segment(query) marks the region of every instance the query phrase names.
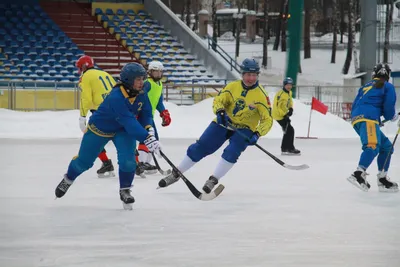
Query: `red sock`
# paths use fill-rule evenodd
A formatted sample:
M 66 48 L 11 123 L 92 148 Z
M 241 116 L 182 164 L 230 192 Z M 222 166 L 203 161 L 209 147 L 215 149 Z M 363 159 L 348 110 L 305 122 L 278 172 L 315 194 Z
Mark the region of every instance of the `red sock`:
M 108 158 L 106 152 L 101 152 L 98 156 L 99 159 L 103 162 L 108 161 Z

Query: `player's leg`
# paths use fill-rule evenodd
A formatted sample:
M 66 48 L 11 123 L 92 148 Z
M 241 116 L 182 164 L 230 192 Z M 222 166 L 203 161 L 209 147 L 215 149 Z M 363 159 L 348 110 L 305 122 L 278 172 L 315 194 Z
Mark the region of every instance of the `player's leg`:
M 118 132 L 113 139 L 113 142 L 116 148 L 117 152 L 119 171 L 120 195 L 120 199 L 124 204 L 124 209 L 130 209 L 132 208 L 131 204 L 135 201 L 131 193 L 130 189 L 134 178 L 135 170 L 136 166 L 135 153 L 136 140 L 131 137 L 128 133 L 124 132 Z
M 220 160 L 217 165 L 214 171 L 212 176 L 210 176 L 203 187 L 203 192 L 210 193 L 214 187 L 223 176 L 225 176 L 234 165 L 237 161 L 241 154 L 248 146 L 248 142 L 243 136 L 238 133 L 234 133 L 230 139 L 229 144 L 224 150 Z M 249 138 L 253 135 L 252 131 L 248 129 L 238 129 L 238 131 Z
M 379 151 L 380 140 L 379 139 L 380 130 L 378 125 L 371 121 L 367 121 L 363 122 L 360 122 L 353 126 L 360 137 L 360 140 L 362 144 L 362 148 L 363 152 L 361 153 L 357 169 L 351 176 L 346 179 L 350 182 L 359 188 L 364 191 L 368 191 L 370 185 L 366 179 L 366 171 L 373 161 L 377 155 Z
M 184 158 L 178 166 L 179 171 L 183 173 L 188 170 L 203 158 L 217 151 L 232 134 L 233 132 L 219 125 L 214 122 L 212 122 L 206 129 L 198 140 L 187 149 L 187 153 Z M 179 175 L 173 170 L 171 174 L 164 178 L 159 181 L 159 187 L 165 187 L 179 180 Z
M 112 163 L 111 159 L 109 159 L 106 153 L 106 151 L 104 148 L 97 157 L 102 161 L 102 165 L 100 169 L 97 170 L 98 177 L 101 178 L 109 177 L 113 177 L 115 176 L 114 171 L 114 167 Z
M 289 137 L 287 133 L 288 127 L 288 120 L 286 119 L 282 119 L 284 120 L 279 120 L 277 121 L 280 125 L 282 129 L 283 133 L 283 136 L 281 144 L 281 150 L 282 154 L 284 154 L 288 152 L 290 148 L 290 141 Z
M 60 198 L 64 195 L 77 177 L 85 171 L 92 167 L 100 151 L 102 150 L 109 140 L 109 138 L 99 136 L 88 130 L 84 135 L 81 143 L 78 155 L 72 159 L 69 165 L 68 170 L 64 177 L 57 187 L 55 191 L 56 197 Z
M 387 175 L 388 170 L 390 166 L 391 156 L 393 152 L 391 141 L 379 130 L 380 140 L 380 148 L 379 153 L 377 159 L 378 169 L 377 182 L 379 191 L 384 192 L 398 192 L 398 183 L 390 181 L 390 179 Z
M 286 129 L 285 138 L 286 146 L 288 149 L 286 153 L 281 153 L 288 155 L 300 155 L 300 150 L 296 149 L 294 145 L 294 141 L 295 133 L 294 127 L 291 125 L 291 121 L 289 120 L 288 120 Z

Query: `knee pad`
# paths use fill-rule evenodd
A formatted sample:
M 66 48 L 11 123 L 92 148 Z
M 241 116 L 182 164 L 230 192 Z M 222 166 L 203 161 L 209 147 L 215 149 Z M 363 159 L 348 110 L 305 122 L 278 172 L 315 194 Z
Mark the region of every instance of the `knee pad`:
M 118 162 L 120 171 L 125 172 L 133 172 L 135 170 L 136 166 L 136 162 L 134 158 L 130 159 L 123 160 L 121 163 L 120 161 Z
M 364 146 L 363 147 L 363 151 L 365 152 L 369 151 L 373 153 L 375 156 L 378 155 L 379 151 L 379 146 L 372 146 L 366 145 Z
M 213 152 L 213 149 L 202 143 L 198 140 L 194 144 L 190 145 L 188 149 L 187 150 L 187 155 L 191 160 L 195 162 L 199 162 L 201 159 L 210 154 Z

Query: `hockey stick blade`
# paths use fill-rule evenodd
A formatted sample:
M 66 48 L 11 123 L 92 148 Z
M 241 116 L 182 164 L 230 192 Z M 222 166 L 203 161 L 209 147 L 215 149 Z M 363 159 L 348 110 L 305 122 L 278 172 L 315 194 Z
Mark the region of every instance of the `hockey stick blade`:
M 162 169 L 161 168 L 153 152 L 152 154 L 153 160 L 157 169 L 160 173 L 161 174 L 165 176 L 169 175 L 169 173 L 170 175 L 172 171 L 169 169 L 166 171 L 165 171 Z
M 160 154 L 167 162 L 180 176 L 183 181 L 194 196 L 198 199 L 204 201 L 209 201 L 214 199 L 221 194 L 225 187 L 221 184 L 213 191 L 208 194 L 200 192 L 180 171 L 179 170 L 169 159 L 161 150 Z
M 302 170 L 307 169 L 310 167 L 306 164 L 298 165 L 291 165 L 287 164 L 272 154 L 256 143 L 255 146 L 266 154 L 270 157 L 276 162 L 283 167 L 292 170 Z M 239 131 L 236 130 L 238 129 L 230 124 L 228 127 L 221 125 L 223 127 L 232 130 L 236 132 L 241 136 L 248 142 L 250 141 L 248 137 Z
M 295 166 L 284 163 L 282 166 L 288 169 L 293 170 L 302 170 L 307 169 L 310 167 L 306 164 L 298 165 Z

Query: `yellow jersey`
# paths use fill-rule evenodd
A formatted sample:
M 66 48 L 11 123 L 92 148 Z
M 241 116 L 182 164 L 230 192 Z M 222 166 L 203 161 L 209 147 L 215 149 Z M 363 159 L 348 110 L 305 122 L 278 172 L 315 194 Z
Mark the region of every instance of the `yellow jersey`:
M 214 99 L 213 106 L 213 110 L 215 114 L 220 110 L 224 109 L 231 120 L 233 125 L 238 128 L 248 128 L 254 132 L 257 131 L 262 136 L 267 134 L 271 129 L 273 122 L 271 115 L 271 109 L 268 95 L 261 85 L 259 85 L 252 89 L 247 89 L 243 88 L 241 80 L 237 80 L 226 85 L 224 89 L 220 91 L 218 95 Z
M 112 76 L 106 72 L 98 69 L 91 68 L 85 71 L 81 76 L 78 85 L 81 91 L 80 104 L 80 115 L 85 118 L 89 110 L 97 110 L 99 106 L 103 101 L 105 97 L 109 94 L 116 83 Z
M 277 92 L 274 98 L 274 101 L 272 111 L 272 117 L 276 120 L 282 120 L 287 113 L 288 113 L 289 109 L 293 107 L 292 92 L 293 91 L 287 91 L 283 89 L 281 89 L 281 90 Z

